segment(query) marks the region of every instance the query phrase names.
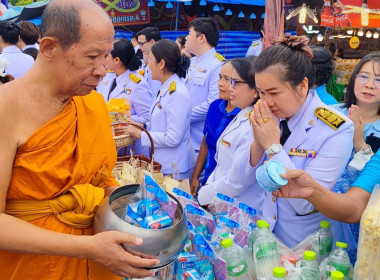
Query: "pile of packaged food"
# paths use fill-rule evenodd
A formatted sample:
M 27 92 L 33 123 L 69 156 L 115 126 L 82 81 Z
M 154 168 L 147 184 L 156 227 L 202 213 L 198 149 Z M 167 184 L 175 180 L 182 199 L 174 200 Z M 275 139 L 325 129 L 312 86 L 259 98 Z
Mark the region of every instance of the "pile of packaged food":
M 336 81 L 337 84 L 348 84 L 349 81 L 353 71 L 356 66 L 360 60 L 361 59 L 345 59 L 337 58 L 335 67 Z
M 159 272 L 159 279 L 166 280 L 176 279 L 181 280 L 224 280 L 228 279 L 241 280 L 255 279 L 266 280 L 278 280 L 282 279 L 293 280 L 342 279 L 347 280 L 353 278 L 353 269 L 346 250 L 347 243 L 337 242 L 334 251 L 332 235 L 329 221 L 322 221 L 318 230 L 292 249 L 287 247 L 273 234 L 267 221 L 262 220 L 256 210 L 223 194 L 217 194 L 207 211 L 199 206 L 195 198 L 181 190 L 173 189 L 175 196 L 186 211 L 189 229 L 188 240 L 178 259 L 172 264 Z

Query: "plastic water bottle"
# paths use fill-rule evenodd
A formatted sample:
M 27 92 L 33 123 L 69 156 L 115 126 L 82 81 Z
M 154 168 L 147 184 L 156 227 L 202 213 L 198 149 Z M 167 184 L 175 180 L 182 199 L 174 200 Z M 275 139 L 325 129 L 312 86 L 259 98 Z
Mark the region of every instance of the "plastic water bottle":
M 226 237 L 221 243 L 223 248 L 222 253 L 222 259 L 226 261 L 227 267 L 227 279 L 241 279 L 239 280 L 249 279 L 248 274 L 248 267 L 246 259 L 245 260 L 243 249 L 233 244 L 232 239 Z
M 276 267 L 274 268 L 273 269 L 273 276 L 269 279 L 272 280 L 285 280 L 286 274 L 286 270 L 282 267 Z
M 330 276 L 331 272 L 335 271 L 339 271 L 343 273 L 345 277 L 349 275 L 350 267 L 350 261 L 347 253 L 345 249 L 347 248 L 347 244 L 345 243 L 340 242 L 336 242 L 336 249 L 333 250 L 329 256 L 327 262 L 325 273 L 326 276 Z
M 273 268 L 280 266 L 280 256 L 278 250 L 278 243 L 274 235 L 269 229 L 269 224 L 265 221 L 257 221 L 258 229 L 253 237 L 253 256 L 255 265 L 256 273 L 258 279 L 263 278 L 269 279 L 272 276 Z
M 344 274 L 339 271 L 333 271 L 328 279 L 329 280 L 344 280 Z
M 319 251 L 315 253 L 318 253 L 320 258 L 324 258 L 324 257 L 328 256 L 331 251 L 333 242 L 332 234 L 330 228 L 330 223 L 327 221 L 320 221 L 320 227 L 317 231 L 317 233 L 319 244 Z
M 263 220 L 258 220 L 256 224 L 257 226 L 258 227 L 254 228 L 248 237 L 248 247 L 250 251 L 252 254 L 253 255 L 254 244 L 257 238 L 260 233 L 259 231 L 261 228 L 265 228 L 269 229 L 269 223 Z
M 319 266 L 316 260 L 316 256 L 315 252 L 311 251 L 305 251 L 304 254 L 304 258 L 301 262 L 300 265 L 301 271 L 301 275 L 305 278 L 303 279 L 314 280 L 320 280 L 321 278 L 320 269 L 319 271 Z

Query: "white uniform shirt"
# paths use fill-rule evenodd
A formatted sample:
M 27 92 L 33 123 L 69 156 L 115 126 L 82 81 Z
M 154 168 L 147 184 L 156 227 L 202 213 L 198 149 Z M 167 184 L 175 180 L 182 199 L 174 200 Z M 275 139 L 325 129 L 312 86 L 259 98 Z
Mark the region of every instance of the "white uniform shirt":
M 254 40 L 251 45 L 248 49 L 246 55 L 246 57 L 251 56 L 259 56 L 262 51 L 263 43 L 261 39 L 257 40 Z
M 180 173 L 184 173 L 195 167 L 195 156 L 194 149 L 191 143 L 190 136 L 190 121 L 191 111 L 189 95 L 188 91 L 183 81 L 179 78 L 177 74 L 173 74 L 160 88 L 160 93 L 155 99 L 151 108 L 151 122 L 147 125 L 147 129 L 153 139 L 155 151 L 154 159 L 163 165 L 161 171 L 164 174 L 172 174 L 172 161 L 177 165 Z M 141 138 L 142 145 L 150 147 L 151 144 L 146 133 L 143 132 Z M 175 90 L 170 93 L 170 84 L 175 81 Z
M 335 110 L 327 106 L 321 101 L 315 91 L 311 89 L 304 104 L 301 108 L 293 117 L 289 119 L 288 124 L 291 133 L 280 152 L 271 158 L 278 161 L 286 167 L 292 169 L 302 169 L 309 173 L 315 180 L 323 186 L 329 189 L 333 188 L 343 171 L 351 154 L 353 143 L 353 123 L 347 117 Z M 272 196 L 272 192 L 265 192 L 261 189 L 256 180 L 253 183 L 256 192 L 260 191 L 264 192 L 264 198 L 262 213 L 263 218 L 269 222 L 276 236 L 289 247 L 292 247 L 317 230 L 319 226 L 319 222 L 325 218 L 322 214 L 313 212 L 315 207 L 305 199 L 278 199 Z M 335 130 L 315 115 L 315 110 L 320 107 L 329 109 L 336 114 L 331 116 L 332 122 L 338 116 L 346 120 Z M 289 155 L 290 149 L 300 149 L 317 152 L 315 158 L 301 156 Z M 235 171 L 237 176 L 243 176 L 244 172 L 237 169 Z M 256 169 L 262 164 L 260 163 L 251 170 L 256 173 Z M 254 208 L 259 207 L 254 205 L 250 204 Z M 262 158 L 266 160 L 265 154 Z
M 212 48 L 201 56 L 191 58 L 191 62 L 187 76 L 185 80 L 190 96 L 192 110 L 191 119 L 191 138 L 195 150 L 199 151 L 201 142 L 203 138 L 203 131 L 208 109 L 211 103 L 219 97 L 219 91 L 218 87 L 219 75 L 223 62 L 217 57 L 215 48 Z
M 0 57 L 8 61 L 9 65 L 5 70 L 5 73 L 11 75 L 15 78 L 19 78 L 25 74 L 32 66 L 34 62 L 34 59 L 29 55 L 22 53 L 20 49 L 13 45 L 11 46 L 5 47 L 0 55 Z
M 215 158 L 217 165 L 209 177 L 207 183 L 199 191 L 198 196 L 198 200 L 201 205 L 210 204 L 217 193 L 221 193 L 235 198 L 239 201 L 250 205 L 254 205 L 258 208 L 262 208 L 261 204 L 263 200 L 263 193 L 260 191 L 255 191 L 252 187 L 255 180 L 255 175 L 249 163 L 249 156 L 250 147 L 253 141 L 253 134 L 248 117 L 252 106 L 250 106 L 240 111 L 223 132 L 217 142 Z

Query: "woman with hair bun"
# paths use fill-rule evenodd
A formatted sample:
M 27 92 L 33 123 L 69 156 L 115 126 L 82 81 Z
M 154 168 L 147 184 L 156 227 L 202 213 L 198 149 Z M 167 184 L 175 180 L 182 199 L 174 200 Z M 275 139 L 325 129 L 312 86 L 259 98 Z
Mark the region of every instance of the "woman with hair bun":
M 150 121 L 150 107 L 153 101 L 153 94 L 148 84 L 142 76 L 137 71 L 141 65 L 141 61 L 136 55 L 132 43 L 127 39 L 118 39 L 114 41 L 112 50 L 106 61 L 106 66 L 108 70 L 113 71 L 108 73 L 99 84 L 96 90 L 102 94 L 106 102 L 113 98 L 127 98 L 131 105 L 131 118 L 133 121 L 142 123 Z
M 21 50 L 15 45 L 18 43 L 21 29 L 19 25 L 8 20 L 0 21 L 0 46 L 1 52 L 0 57 L 8 61 L 9 65 L 5 70 L 5 73 L 11 75 L 15 78 L 19 78 L 25 74 L 32 66 L 35 60 L 30 56 L 21 52 Z
M 190 128 L 191 104 L 188 91 L 184 83 L 181 78 L 185 77 L 191 60 L 185 55 L 181 54 L 180 50 L 175 42 L 165 39 L 161 39 L 152 46 L 149 56 L 149 68 L 151 69 L 152 79 L 160 81 L 162 84 L 150 110 L 151 114 L 151 122 L 141 124 L 149 131 L 153 139 L 155 150 L 154 159 L 162 164 L 161 172 L 165 175 L 173 174 L 172 162 L 178 167 L 179 173 L 179 179 L 191 178 L 195 163 L 195 154 L 190 138 Z M 141 139 L 142 146 L 150 146 L 150 142 L 146 133 L 139 130 L 131 125 L 126 128 L 128 134 L 136 138 Z
M 254 107 L 254 114 L 250 116 L 254 138 L 250 150 L 249 161 L 254 173 L 265 161 L 276 160 L 289 169 L 302 169 L 308 172 L 315 180 L 328 189 L 333 189 L 346 165 L 352 151 L 353 123 L 345 115 L 325 105 L 320 99 L 315 91 L 309 89 L 313 84 L 312 50 L 308 47 L 309 39 L 305 36 L 292 36 L 287 34 L 278 41 L 276 45 L 266 49 L 256 58 L 254 70 L 256 86 L 260 99 Z M 263 205 L 251 205 L 262 211 L 263 218 L 269 222 L 273 231 L 289 248 L 299 243 L 310 234 L 318 229 L 320 220 L 327 219 L 308 201 L 300 199 L 278 199 L 269 192 L 263 190 L 256 181 L 255 185 L 257 192 L 264 192 L 264 198 Z

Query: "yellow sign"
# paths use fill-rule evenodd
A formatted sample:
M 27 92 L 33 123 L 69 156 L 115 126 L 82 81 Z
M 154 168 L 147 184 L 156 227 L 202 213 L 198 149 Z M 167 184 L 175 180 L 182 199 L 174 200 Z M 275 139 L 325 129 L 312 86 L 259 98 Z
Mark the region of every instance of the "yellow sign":
M 350 39 L 349 44 L 352 49 L 356 49 L 358 48 L 360 44 L 360 39 L 356 36 L 354 36 Z

